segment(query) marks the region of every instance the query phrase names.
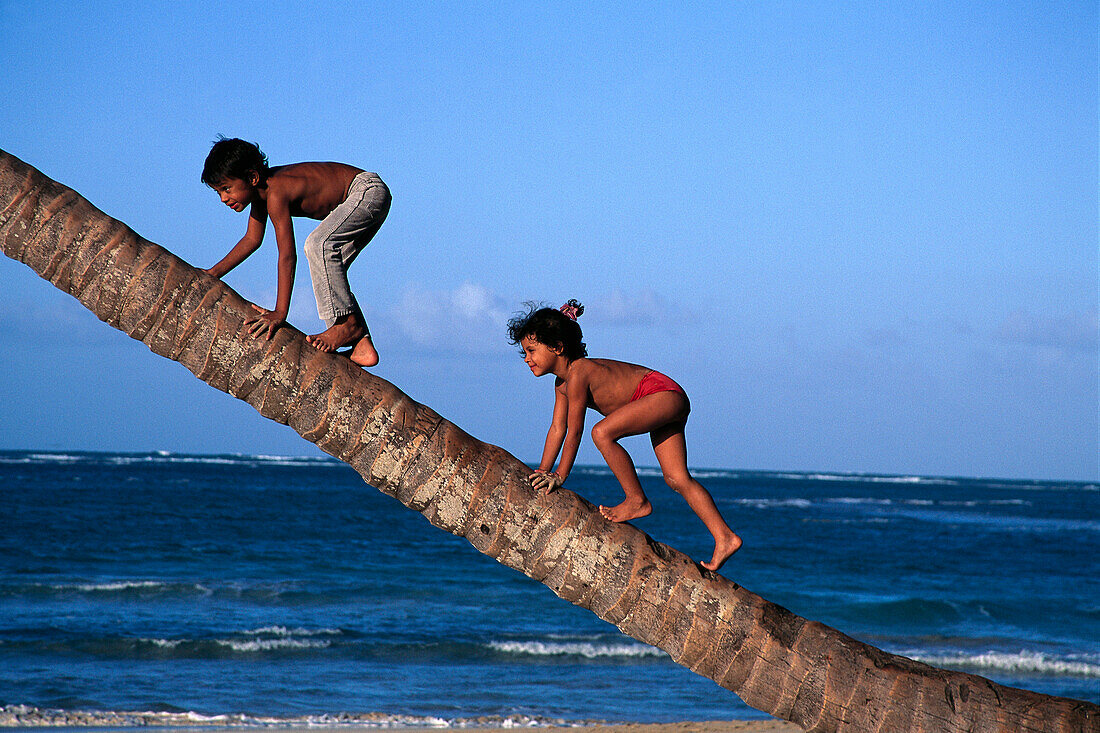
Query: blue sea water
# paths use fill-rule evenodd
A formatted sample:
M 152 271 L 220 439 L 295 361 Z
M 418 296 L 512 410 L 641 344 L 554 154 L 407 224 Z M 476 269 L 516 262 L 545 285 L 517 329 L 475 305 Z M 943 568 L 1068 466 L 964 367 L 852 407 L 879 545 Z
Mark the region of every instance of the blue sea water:
M 486 716 L 516 720 L 671 722 L 681 720 L 766 718 L 738 698 L 514 571 L 500 565 L 372 488 L 341 462 L 323 458 L 0 451 L 0 485 L 4 502 L 0 552 L 0 705 L 67 711 L 142 711 L 319 719 L 340 714 L 378 713 L 382 723 L 453 722 Z M 746 544 L 722 574 L 774 602 L 894 653 L 992 678 L 1003 684 L 1100 703 L 1100 485 L 1085 483 L 717 470 L 695 470 Z M 666 488 L 655 471 L 642 471 L 655 513 L 635 523 L 650 535 L 697 558 L 709 558 L 709 535 L 683 502 Z M 595 502 L 614 503 L 620 491 L 606 467 L 580 467 L 569 486 Z

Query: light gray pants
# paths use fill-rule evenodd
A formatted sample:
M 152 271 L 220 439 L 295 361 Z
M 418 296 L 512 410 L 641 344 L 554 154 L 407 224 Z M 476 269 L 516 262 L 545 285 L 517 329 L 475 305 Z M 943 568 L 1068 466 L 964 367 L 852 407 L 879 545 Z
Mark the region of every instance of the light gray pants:
M 308 264 L 320 318 L 331 327 L 339 317 L 362 312 L 351 291 L 347 275 L 347 269 L 380 228 L 388 213 L 391 202 L 391 196 L 387 186 L 376 173 L 364 172 L 357 175 L 350 186 L 347 198 L 326 217 L 305 240 L 304 251 Z

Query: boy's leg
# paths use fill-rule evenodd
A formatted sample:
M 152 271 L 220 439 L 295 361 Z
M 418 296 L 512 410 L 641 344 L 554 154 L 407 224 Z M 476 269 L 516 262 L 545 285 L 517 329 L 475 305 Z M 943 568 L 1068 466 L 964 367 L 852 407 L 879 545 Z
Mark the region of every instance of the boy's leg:
M 350 355 L 353 361 L 363 366 L 372 366 L 378 362 L 378 357 L 361 311 L 351 291 L 346 270 L 379 229 L 389 210 L 390 194 L 384 183 L 375 174 L 359 174 L 353 183 L 347 199 L 333 210 L 306 239 L 304 248 L 309 266 L 319 314 L 328 327 L 324 332 L 306 337 L 308 342 L 320 350 L 330 352 L 345 346 L 354 346 Z
M 682 495 L 713 536 L 715 544 L 711 560 L 701 565 L 715 572 L 735 552 L 741 547 L 742 540 L 726 523 L 709 492 L 691 476 L 687 466 L 686 438 L 684 432 L 686 421 L 682 420 L 659 428 L 651 433 L 651 441 L 665 481 L 673 490 Z
M 658 392 L 632 402 L 613 412 L 594 425 L 591 433 L 593 442 L 600 451 L 624 491 L 625 497 L 623 502 L 613 507 L 600 506 L 601 513 L 608 519 L 619 522 L 642 517 L 651 513 L 652 507 L 642 488 L 634 465 L 628 453 L 618 442 L 623 437 L 647 433 L 664 424 L 686 418 L 688 407 L 687 398 L 680 392 Z

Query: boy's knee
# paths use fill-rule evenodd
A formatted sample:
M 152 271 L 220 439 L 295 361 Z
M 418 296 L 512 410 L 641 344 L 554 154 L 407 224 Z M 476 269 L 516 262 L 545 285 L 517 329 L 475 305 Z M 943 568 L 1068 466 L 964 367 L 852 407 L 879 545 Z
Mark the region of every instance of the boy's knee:
M 311 233 L 305 240 L 303 244 L 303 251 L 307 258 L 315 258 L 319 257 L 322 250 L 324 239 Z

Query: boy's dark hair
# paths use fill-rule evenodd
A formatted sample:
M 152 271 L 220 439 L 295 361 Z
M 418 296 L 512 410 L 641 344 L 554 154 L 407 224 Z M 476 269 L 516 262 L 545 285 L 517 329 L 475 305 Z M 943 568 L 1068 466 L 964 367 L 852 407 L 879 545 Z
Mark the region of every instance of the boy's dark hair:
M 561 348 L 564 356 L 571 361 L 587 356 L 586 347 L 582 340 L 582 332 L 575 318 L 571 318 L 561 310 L 543 306 L 533 302 L 527 302 L 527 313 L 520 313 L 508 321 L 509 341 L 514 344 L 518 344 L 528 336 L 551 348 Z M 570 300 L 562 309 L 569 308 L 578 316 L 583 312 L 583 306 L 574 300 Z
M 202 175 L 202 182 L 211 187 L 229 178 L 246 179 L 249 171 L 256 171 L 262 180 L 267 178 L 269 170 L 267 157 L 256 144 L 236 138 L 227 138 L 219 135 L 206 159 Z

